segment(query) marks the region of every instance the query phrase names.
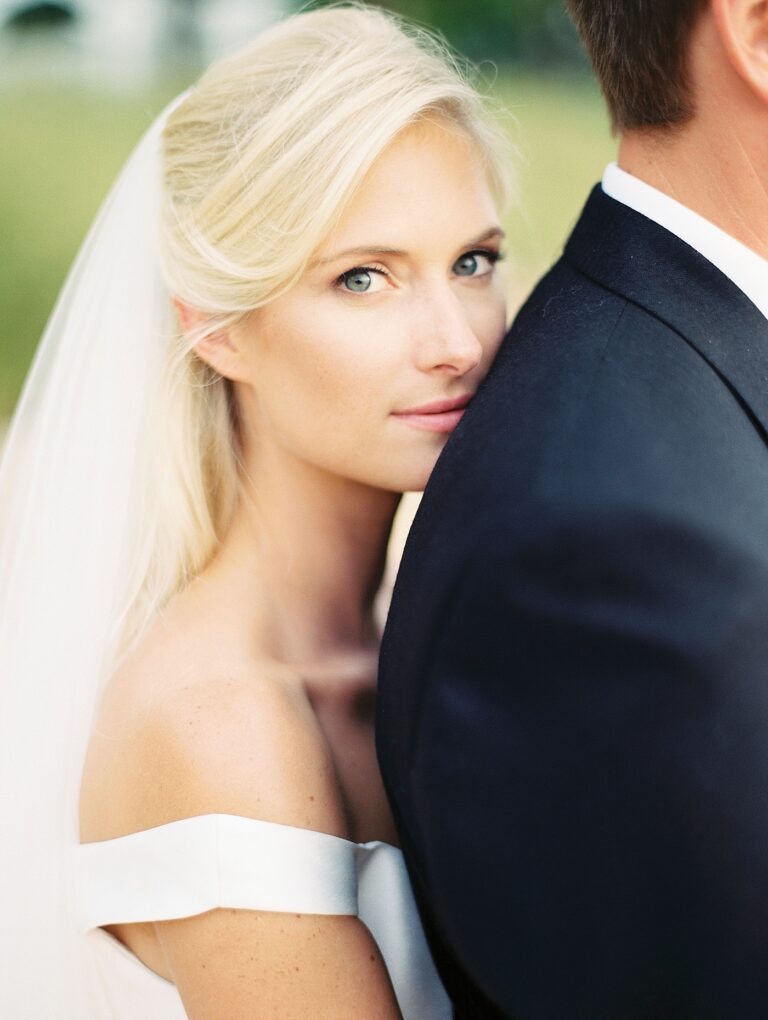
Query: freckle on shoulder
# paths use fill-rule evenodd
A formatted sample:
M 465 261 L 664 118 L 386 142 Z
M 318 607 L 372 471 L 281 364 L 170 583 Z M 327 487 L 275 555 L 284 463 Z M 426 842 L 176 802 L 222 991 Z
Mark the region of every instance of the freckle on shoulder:
M 299 678 L 285 669 L 252 672 L 245 668 L 218 676 L 199 673 L 182 677 L 154 674 L 161 691 L 142 691 L 134 701 L 142 707 L 120 734 L 122 753 L 115 756 L 116 746 L 111 747 L 115 783 L 128 787 L 128 817 L 120 827 L 132 832 L 185 817 L 211 813 L 231 814 L 347 836 L 346 823 L 337 779 L 329 748 Z

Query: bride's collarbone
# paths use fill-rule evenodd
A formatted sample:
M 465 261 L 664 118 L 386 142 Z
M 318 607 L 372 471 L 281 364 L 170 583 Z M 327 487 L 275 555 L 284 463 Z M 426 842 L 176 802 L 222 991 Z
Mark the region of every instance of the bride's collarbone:
M 331 667 L 322 664 L 300 670 L 267 658 L 233 661 L 171 671 L 169 661 L 138 660 L 121 671 L 109 686 L 92 735 L 83 781 L 81 838 L 85 841 L 112 838 L 194 813 L 240 813 L 332 832 L 360 842 L 380 839 L 390 843 L 396 839 L 377 765 L 374 742 L 375 662 L 370 655 Z M 211 778 L 203 776 L 206 788 L 199 803 L 193 793 L 185 801 L 199 806 L 183 812 L 157 795 L 147 808 L 147 789 L 157 789 L 153 776 L 166 767 L 169 754 L 184 760 L 186 754 L 197 762 L 209 757 Z M 314 807 L 297 816 L 295 805 L 276 803 L 276 791 L 283 788 L 282 768 L 306 775 L 307 790 L 292 790 L 294 802 L 305 792 Z M 316 776 L 305 767 L 312 758 L 321 772 L 323 758 L 330 781 L 318 796 Z M 338 809 L 325 817 L 315 801 L 337 800 Z M 242 790 L 242 804 L 232 793 L 233 787 Z M 275 761 L 260 760 L 272 751 Z M 175 772 L 171 782 L 184 784 Z M 247 761 L 256 761 L 250 776 Z M 247 788 L 254 785 L 252 803 Z M 221 776 L 221 791 L 214 779 Z
M 340 671 L 335 673 L 324 670 L 302 672 L 302 687 L 313 709 L 319 718 L 326 719 L 340 726 L 359 727 L 364 732 L 373 724 L 375 711 L 376 689 L 376 671 L 368 666 L 353 673 Z

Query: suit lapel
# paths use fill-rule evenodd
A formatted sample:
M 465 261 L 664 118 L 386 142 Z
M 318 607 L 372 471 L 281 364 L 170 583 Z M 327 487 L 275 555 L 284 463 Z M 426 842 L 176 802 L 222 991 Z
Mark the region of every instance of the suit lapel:
M 686 243 L 651 220 L 605 195 L 599 185 L 593 192 L 565 250 L 565 259 L 592 280 L 638 305 L 671 327 L 713 367 L 750 413 L 765 437 L 768 433 L 768 320 L 730 279 Z

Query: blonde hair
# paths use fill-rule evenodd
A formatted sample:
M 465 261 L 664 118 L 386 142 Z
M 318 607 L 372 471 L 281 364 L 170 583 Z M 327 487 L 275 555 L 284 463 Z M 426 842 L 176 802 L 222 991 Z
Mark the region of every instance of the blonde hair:
M 440 117 L 473 138 L 487 165 L 490 185 L 500 204 L 506 200 L 508 158 L 503 137 L 492 124 L 483 101 L 454 56 L 432 35 L 390 14 L 358 3 L 300 13 L 279 23 L 232 56 L 212 66 L 168 119 L 164 134 L 164 188 L 161 248 L 167 284 L 181 302 L 206 314 L 205 331 L 215 333 L 289 289 L 302 274 L 311 256 L 332 230 L 369 168 L 401 131 L 420 119 Z M 208 564 L 232 517 L 239 490 L 237 420 L 230 386 L 191 350 L 201 334 L 185 338 L 180 332 L 170 344 L 163 413 L 159 520 L 133 618 L 133 637 L 154 610 Z

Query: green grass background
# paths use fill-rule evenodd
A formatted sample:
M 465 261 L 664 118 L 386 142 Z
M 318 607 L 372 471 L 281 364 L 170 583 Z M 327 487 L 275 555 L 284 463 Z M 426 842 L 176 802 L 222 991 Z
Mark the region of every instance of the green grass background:
M 99 204 L 119 168 L 148 123 L 177 89 L 170 85 L 146 95 L 126 97 L 106 92 L 87 92 L 72 88 L 4 89 L 0 94 L 0 365 L 0 421 L 10 416 L 39 338 L 68 267 Z M 614 151 L 600 97 L 588 78 L 546 78 L 530 74 L 501 75 L 496 88 L 505 111 L 503 120 L 519 151 L 519 196 L 507 219 L 510 295 L 515 304 L 556 257 L 589 191 Z

